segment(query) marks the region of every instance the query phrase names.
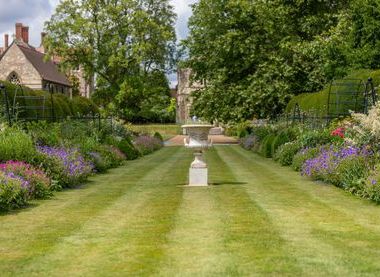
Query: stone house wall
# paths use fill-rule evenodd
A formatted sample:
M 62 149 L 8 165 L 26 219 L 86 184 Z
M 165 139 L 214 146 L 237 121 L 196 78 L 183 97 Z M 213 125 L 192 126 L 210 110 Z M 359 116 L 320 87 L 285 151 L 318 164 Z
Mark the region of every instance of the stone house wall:
M 191 78 L 192 70 L 188 68 L 178 69 L 178 78 L 177 101 L 177 110 L 176 119 L 177 123 L 183 124 L 190 120 L 190 112 L 192 103 L 192 99 L 191 94 L 192 92 L 203 88 L 203 84 L 196 82 L 191 82 Z
M 37 70 L 33 66 L 26 58 L 19 48 L 18 48 L 16 44 L 12 44 L 7 51 L 7 55 L 2 58 L 0 65 L 0 80 L 7 80 L 10 74 L 14 71 L 18 76 L 22 84 L 27 86 L 33 89 L 42 89 L 42 80 Z

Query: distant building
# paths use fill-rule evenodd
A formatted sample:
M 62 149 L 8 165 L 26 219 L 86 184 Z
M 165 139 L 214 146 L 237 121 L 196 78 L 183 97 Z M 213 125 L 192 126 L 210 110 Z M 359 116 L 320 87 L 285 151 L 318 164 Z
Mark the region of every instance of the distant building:
M 13 42 L 9 45 L 9 34 L 4 35 L 4 47 L 0 48 L 0 80 L 6 80 L 16 84 L 24 85 L 37 90 L 43 90 L 63 93 L 70 95 L 72 86 L 66 74 L 62 73 L 57 66 L 61 60 L 57 57 L 49 61 L 45 61 L 45 50 L 42 44 L 45 34 L 41 33 L 41 45 L 37 49 L 29 44 L 29 27 L 25 26 L 21 23 L 16 23 L 15 27 L 16 31 Z M 83 70 L 79 69 L 70 71 L 68 75 L 73 75 L 78 78 L 80 94 L 85 97 L 90 97 L 93 87 L 93 80 L 87 80 L 84 76 Z
M 204 87 L 203 83 L 196 82 L 192 82 L 191 79 L 192 70 L 189 68 L 185 68 L 183 69 L 179 69 L 178 72 L 177 98 L 177 107 L 176 122 L 182 124 L 187 122 L 191 120 L 190 116 L 190 112 L 193 101 L 191 95 L 191 93 Z

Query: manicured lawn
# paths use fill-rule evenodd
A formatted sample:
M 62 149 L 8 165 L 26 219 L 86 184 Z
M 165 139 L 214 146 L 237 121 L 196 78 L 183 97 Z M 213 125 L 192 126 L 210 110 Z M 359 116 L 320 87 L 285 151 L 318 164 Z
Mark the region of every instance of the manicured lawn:
M 292 171 L 235 146 L 216 146 L 207 154 L 213 186 L 202 188 L 185 187 L 188 166 L 192 158 L 192 153 L 182 147 L 167 147 L 154 154 L 132 162 L 107 174 L 94 177 L 88 184 L 80 188 L 57 193 L 55 199 L 35 202 L 32 207 L 10 214 L 0 215 L 0 276 L 127 276 L 131 275 L 186 276 L 245 276 L 250 275 L 327 276 L 380 275 L 380 207 L 352 196 L 339 189 L 327 185 L 310 182 Z
M 155 132 L 159 132 L 162 136 L 164 140 L 167 140 L 177 135 L 181 134 L 181 130 L 180 125 L 172 124 L 148 124 L 144 125 L 131 125 L 132 130 L 133 130 L 140 133 L 147 133 L 153 135 L 154 135 Z

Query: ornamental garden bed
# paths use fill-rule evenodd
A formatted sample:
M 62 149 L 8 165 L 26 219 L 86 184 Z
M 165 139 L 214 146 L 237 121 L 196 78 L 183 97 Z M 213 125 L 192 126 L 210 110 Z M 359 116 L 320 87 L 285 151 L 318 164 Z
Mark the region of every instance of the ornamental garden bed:
M 54 191 L 75 187 L 85 182 L 90 175 L 104 172 L 111 168 L 119 166 L 126 160 L 134 159 L 151 153 L 163 146 L 163 141 L 158 133 L 154 136 L 132 132 L 122 125 L 112 122 L 113 126 L 103 125 L 100 129 L 91 122 L 86 123 L 74 121 L 67 121 L 59 123 L 33 122 L 10 127 L 1 125 L 0 135 L 0 211 L 6 211 L 26 206 L 30 200 L 48 198 L 52 196 Z
M 240 144 L 243 148 L 254 151 L 267 158 L 272 158 L 283 166 L 290 166 L 304 176 L 317 180 L 332 184 L 351 193 L 380 203 L 380 159 L 379 155 L 380 127 L 380 105 L 379 103 L 370 110 L 368 115 L 362 114 L 354 114 L 350 117 L 334 121 L 327 127 L 315 130 L 306 125 L 302 124 L 287 126 L 283 124 L 271 124 L 251 126 L 245 126 L 242 130 L 238 130 L 239 134 L 244 134 L 240 140 Z

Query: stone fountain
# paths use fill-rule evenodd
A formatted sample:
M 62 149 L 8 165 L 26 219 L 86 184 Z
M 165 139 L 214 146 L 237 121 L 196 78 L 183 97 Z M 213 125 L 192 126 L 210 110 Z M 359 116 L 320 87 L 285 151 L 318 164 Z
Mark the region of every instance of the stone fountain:
M 189 186 L 208 186 L 208 168 L 203 156 L 204 151 L 212 146 L 212 141 L 208 139 L 209 130 L 214 127 L 212 125 L 194 124 L 184 125 L 181 127 L 184 128 L 189 136 L 188 141 L 185 137 L 184 141 L 185 147 L 193 149 L 195 158 L 190 167 L 189 172 Z

